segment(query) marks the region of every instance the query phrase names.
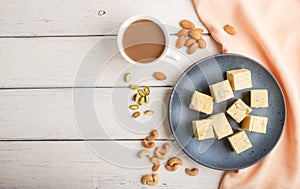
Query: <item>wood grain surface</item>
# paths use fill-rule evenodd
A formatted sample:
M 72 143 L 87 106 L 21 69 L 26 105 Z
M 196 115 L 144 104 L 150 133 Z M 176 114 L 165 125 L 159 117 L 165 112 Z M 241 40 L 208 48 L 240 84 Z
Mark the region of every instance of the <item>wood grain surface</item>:
M 157 172 L 162 179 L 157 186 L 150 188 L 217 188 L 223 172 L 206 168 L 188 157 L 177 144 L 170 130 L 167 118 L 167 108 L 170 93 L 179 76 L 193 63 L 205 57 L 220 53 L 219 47 L 213 40 L 194 12 L 192 1 L 180 0 L 176 1 L 142 0 L 87 0 L 29 0 L 23 1 L 5 0 L 0 2 L 0 148 L 0 188 L 92 188 L 96 189 L 137 188 L 149 188 L 139 183 L 142 175 L 152 173 L 150 160 L 137 158 L 137 152 L 142 149 L 141 141 L 153 128 L 159 131 L 157 146 L 167 142 L 171 144 L 171 150 L 168 157 L 177 156 L 183 159 L 184 165 L 174 173 L 167 172 L 163 167 Z M 179 62 L 167 57 L 157 65 L 142 67 L 126 62 L 119 53 L 116 44 L 116 34 L 123 21 L 136 14 L 145 14 L 154 16 L 162 20 L 170 33 L 170 55 L 175 54 L 180 57 Z M 174 34 L 179 30 L 180 19 L 188 19 L 194 22 L 196 26 L 204 29 L 204 37 L 208 47 L 190 55 L 186 55 L 187 48 L 176 50 L 175 45 L 177 38 Z M 148 109 L 155 110 L 155 115 L 148 117 L 144 115 L 137 119 L 131 117 L 132 111 L 127 108 L 132 103 L 131 96 L 136 92 L 128 88 L 129 83 L 124 82 L 124 74 L 130 72 L 132 76 L 131 83 L 150 87 L 152 104 L 141 107 L 142 112 Z M 183 171 L 186 167 L 191 168 L 196 167 L 200 169 L 200 174 L 194 178 L 189 176 Z M 163 71 L 169 78 L 165 81 L 157 81 L 151 75 L 156 71 Z
M 174 27 L 179 27 L 178 22 L 182 19 L 190 19 L 199 27 L 204 28 L 194 11 L 192 1 L 178 0 L 175 2 L 171 0 L 154 0 L 150 1 L 146 0 L 112 0 L 53 0 L 49 1 L 41 0 L 28 0 L 24 1 L 12 0 L 5 0 L 0 2 L 0 26 L 1 24 L 0 36 L 66 36 L 99 35 L 113 35 L 117 34 L 118 29 L 122 23 L 128 18 L 137 14 L 145 14 L 154 16 L 160 19 L 173 29 L 169 31 L 173 33 L 177 31 Z M 104 10 L 105 14 L 98 14 L 100 13 Z

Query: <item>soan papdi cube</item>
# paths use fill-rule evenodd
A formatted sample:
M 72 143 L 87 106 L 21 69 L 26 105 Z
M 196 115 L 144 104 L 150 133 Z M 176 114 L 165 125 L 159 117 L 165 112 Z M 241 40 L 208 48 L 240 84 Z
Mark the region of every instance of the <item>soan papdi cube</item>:
M 252 147 L 252 145 L 245 131 L 240 131 L 228 137 L 228 139 L 232 147 L 237 154 L 238 154 Z
M 219 113 L 210 117 L 211 119 L 211 124 L 216 135 L 218 139 L 221 139 L 227 136 L 232 134 L 233 132 L 233 131 L 224 113 Z
M 210 96 L 200 92 L 196 91 L 195 91 L 192 96 L 191 101 L 189 107 L 189 108 L 206 114 L 211 114 L 213 110 L 213 98 Z
M 256 132 L 262 133 L 266 133 L 268 120 L 268 117 L 258 116 L 249 115 L 243 120 L 242 124 L 242 128 L 245 130 Z
M 227 113 L 235 120 L 239 123 L 253 110 L 248 106 L 240 99 L 236 100 L 227 110 Z
M 194 134 L 194 138 L 199 139 L 197 140 L 202 140 L 206 139 L 215 138 L 215 137 L 211 123 L 211 119 L 207 118 L 209 119 L 196 120 L 192 121 L 192 125 Z
M 227 76 L 227 80 L 228 79 L 233 90 L 240 90 L 253 87 L 252 86 L 251 73 L 251 71 L 247 69 L 239 69 L 235 70 L 231 70 L 226 72 Z
M 222 81 L 209 86 L 209 88 L 215 102 L 217 103 L 222 102 L 234 97 L 234 95 L 228 80 L 224 80 L 226 81 Z
M 267 90 L 257 89 L 255 90 L 251 90 L 250 93 L 250 106 L 254 108 L 264 108 L 268 107 L 268 92 Z

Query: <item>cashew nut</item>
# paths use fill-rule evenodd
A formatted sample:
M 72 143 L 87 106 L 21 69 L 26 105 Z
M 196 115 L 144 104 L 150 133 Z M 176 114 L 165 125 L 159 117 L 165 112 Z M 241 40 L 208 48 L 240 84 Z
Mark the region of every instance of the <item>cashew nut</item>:
M 138 152 L 138 157 L 141 158 L 145 156 L 148 156 L 149 159 L 152 158 L 152 155 L 150 151 L 146 150 L 142 150 Z
M 154 152 L 155 157 L 156 157 L 162 160 L 166 159 L 166 156 L 163 152 L 162 154 L 163 149 L 159 147 L 157 147 Z
M 170 148 L 170 145 L 167 143 L 165 143 L 161 149 L 161 147 L 157 147 L 154 153 L 154 155 L 158 158 L 162 160 L 166 159 L 166 155 L 168 152 Z
M 158 136 L 158 131 L 157 130 L 153 130 L 150 132 L 150 136 L 148 136 L 147 135 L 146 140 L 156 140 Z
M 183 163 L 181 159 L 177 157 L 173 157 L 169 159 L 167 163 L 169 166 L 174 166 L 176 164 L 183 165 Z
M 150 161 L 155 165 L 160 164 L 160 160 L 158 158 L 154 157 L 150 158 Z
M 190 169 L 186 168 L 185 171 L 188 175 L 193 176 L 195 176 L 199 174 L 199 169 L 198 168 L 194 168 Z
M 160 168 L 160 164 L 155 164 L 157 165 L 153 165 L 152 170 L 153 171 L 155 172 L 156 171 Z
M 169 152 L 170 148 L 170 144 L 168 143 L 166 143 L 163 145 L 163 149 L 166 151 L 164 152 L 165 154 Z
M 143 146 L 146 148 L 152 148 L 156 145 L 155 144 L 154 142 L 148 142 L 145 138 L 143 141 Z
M 165 166 L 166 170 L 171 171 L 172 171 L 172 172 L 177 170 L 179 166 L 180 165 L 176 164 L 172 166 L 171 166 L 167 164 Z
M 181 159 L 176 157 L 174 157 L 168 160 L 166 166 L 165 164 L 165 168 L 169 171 L 176 171 L 179 166 L 179 165 L 183 165 L 183 163 Z
M 142 177 L 141 182 L 143 185 L 150 185 L 148 186 L 157 185 L 155 184 L 159 183 L 160 178 L 158 174 L 149 174 L 145 175 Z

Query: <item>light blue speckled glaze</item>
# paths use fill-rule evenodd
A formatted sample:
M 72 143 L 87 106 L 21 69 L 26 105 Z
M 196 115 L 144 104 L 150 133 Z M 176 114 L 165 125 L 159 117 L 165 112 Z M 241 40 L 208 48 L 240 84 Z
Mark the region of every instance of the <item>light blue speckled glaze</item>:
M 193 159 L 199 163 L 214 169 L 227 170 L 233 170 L 247 167 L 257 162 L 267 155 L 274 147 L 278 141 L 284 128 L 286 111 L 285 102 L 280 86 L 270 72 L 266 70 L 263 66 L 253 60 L 243 56 L 234 54 L 221 54 L 206 58 L 195 63 L 182 74 L 174 88 L 170 97 L 169 108 L 169 120 L 171 129 L 178 143 L 187 154 Z M 267 89 L 269 94 L 269 108 L 254 108 L 250 115 L 268 116 L 268 122 L 267 133 L 264 134 L 246 131 L 253 147 L 239 154 L 234 153 L 226 137 L 220 140 L 215 139 L 211 139 L 200 141 L 193 138 L 193 132 L 191 124 L 192 120 L 202 119 L 210 116 L 191 110 L 188 108 L 192 94 L 196 90 L 203 92 L 210 96 L 209 85 L 226 79 L 226 71 L 244 68 L 251 70 L 252 76 L 252 89 Z M 234 91 L 234 98 L 222 103 L 214 103 L 214 109 L 213 114 L 220 112 L 224 112 L 236 99 L 240 98 L 249 105 L 249 94 L 250 88 L 238 91 Z M 240 125 L 236 122 L 227 114 L 226 115 L 234 131 L 241 130 Z

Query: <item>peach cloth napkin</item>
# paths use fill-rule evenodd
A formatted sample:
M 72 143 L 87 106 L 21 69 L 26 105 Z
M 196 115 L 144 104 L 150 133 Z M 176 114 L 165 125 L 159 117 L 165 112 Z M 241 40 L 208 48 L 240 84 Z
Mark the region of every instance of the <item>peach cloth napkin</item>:
M 244 188 L 275 189 L 279 188 L 290 189 L 300 188 L 300 148 L 299 144 L 300 132 L 300 125 L 297 119 L 300 119 L 300 31 L 300 0 L 197 0 L 193 0 L 195 9 L 201 21 L 207 28 L 215 41 L 221 45 L 223 53 L 236 53 L 244 55 L 254 59 L 261 63 L 270 70 L 279 82 L 284 92 L 287 106 L 287 118 L 285 128 L 282 136 L 279 142 L 274 149 L 268 156 L 258 163 L 237 173 L 230 171 L 226 172 L 220 184 L 220 189 Z M 227 24 L 232 25 L 237 31 L 237 35 L 232 36 L 223 31 L 223 26 Z

